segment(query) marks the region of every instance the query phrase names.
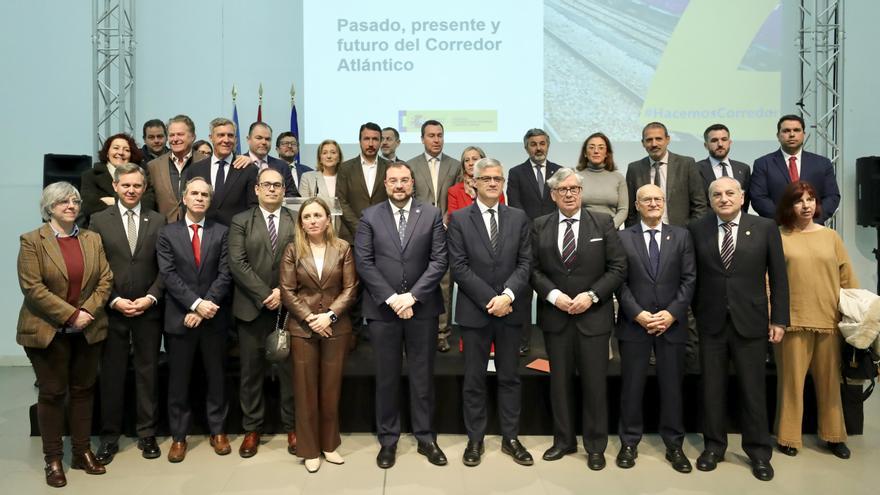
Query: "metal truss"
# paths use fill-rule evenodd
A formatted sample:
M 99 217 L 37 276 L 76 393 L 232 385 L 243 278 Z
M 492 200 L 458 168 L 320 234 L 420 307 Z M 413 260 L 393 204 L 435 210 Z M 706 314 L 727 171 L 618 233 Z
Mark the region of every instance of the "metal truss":
M 134 0 L 93 0 L 93 110 L 94 150 L 99 150 L 108 136 L 120 132 L 125 132 L 133 135 L 133 121 L 135 114 L 135 61 Z

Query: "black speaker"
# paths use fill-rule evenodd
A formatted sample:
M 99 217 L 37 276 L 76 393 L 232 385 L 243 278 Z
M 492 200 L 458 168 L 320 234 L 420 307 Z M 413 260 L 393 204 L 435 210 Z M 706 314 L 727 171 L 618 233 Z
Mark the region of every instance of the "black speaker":
M 55 182 L 64 181 L 70 182 L 78 189 L 80 189 L 80 180 L 82 172 L 92 167 L 92 157 L 88 155 L 78 155 L 56 154 L 49 153 L 44 155 L 43 172 L 43 187 Z
M 866 227 L 873 227 L 880 226 L 880 157 L 874 156 L 857 158 L 856 163 L 857 199 L 857 224 Z

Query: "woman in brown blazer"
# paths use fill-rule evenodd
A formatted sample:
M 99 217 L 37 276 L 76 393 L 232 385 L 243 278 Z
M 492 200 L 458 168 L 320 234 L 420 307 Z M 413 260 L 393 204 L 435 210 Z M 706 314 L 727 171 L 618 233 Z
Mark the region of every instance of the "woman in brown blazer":
M 296 405 L 296 420 L 298 440 L 297 455 L 303 459 L 308 472 L 316 472 L 321 465 L 320 452 L 329 463 L 341 464 L 345 461 L 336 451 L 341 442 L 339 431 L 338 408 L 344 363 L 351 335 L 352 326 L 348 312 L 356 297 L 358 281 L 351 246 L 345 241 L 337 238 L 332 225 L 329 205 L 322 199 L 315 197 L 304 202 L 300 208 L 295 240 L 287 246 L 280 267 L 280 281 L 282 302 L 289 313 L 287 328 L 292 337 L 293 383 Z
M 108 323 L 104 308 L 112 288 L 112 273 L 105 257 L 100 236 L 90 231 L 79 229 L 75 224 L 82 202 L 79 192 L 68 182 L 56 182 L 43 189 L 40 206 L 42 217 L 46 222 L 41 228 L 21 235 L 18 262 L 19 283 L 24 297 L 18 320 L 16 340 L 23 347 L 33 366 L 39 385 L 37 412 L 46 465 L 45 472 L 47 484 L 54 487 L 65 486 L 66 480 L 62 465 L 65 397 L 69 394 L 68 417 L 73 454 L 71 468 L 84 470 L 89 474 L 104 474 L 105 468 L 96 461 L 90 447 L 93 395 L 100 353 L 100 344 L 106 337 Z

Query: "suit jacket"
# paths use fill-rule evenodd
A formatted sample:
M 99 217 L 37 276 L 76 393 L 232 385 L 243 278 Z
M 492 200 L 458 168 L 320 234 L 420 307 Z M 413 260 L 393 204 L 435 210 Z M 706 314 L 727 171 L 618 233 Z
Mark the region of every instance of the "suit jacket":
M 263 308 L 263 302 L 279 284 L 279 267 L 286 246 L 294 241 L 296 220 L 294 215 L 289 209 L 282 207 L 277 214 L 276 231 L 278 238 L 276 251 L 273 252 L 267 226 L 260 208 L 255 207 L 234 216 L 229 227 L 228 238 L 228 260 L 230 273 L 235 285 L 233 301 L 233 315 L 239 320 L 252 321 L 258 317 Z
M 414 318 L 421 319 L 434 318 L 445 312 L 439 284 L 448 267 L 446 237 L 440 209 L 413 199 L 408 214 L 403 246 L 399 241 L 399 234 L 390 203 L 385 201 L 364 210 L 357 230 L 354 250 L 357 271 L 366 291 L 362 309 L 364 318 L 395 322 L 399 318 L 384 301 L 394 294 L 410 293 L 418 300 L 413 307 Z
M 490 239 L 478 205 L 474 204 L 451 214 L 447 232 L 450 270 L 452 278 L 458 285 L 459 289 L 456 301 L 455 319 L 461 325 L 472 327 L 484 327 L 494 319 L 485 309 L 490 300 L 508 288 L 514 293 L 513 312 L 501 318 L 508 324 L 520 324 L 531 319 L 531 288 L 529 283 L 531 256 L 530 221 L 523 211 L 498 203 L 496 215 L 499 229 L 497 252 L 492 249 Z
M 331 199 L 337 197 L 329 195 L 329 191 L 322 172 L 318 171 L 311 171 L 306 173 L 300 178 L 299 187 L 300 196 L 304 198 L 319 196 L 325 199 Z
M 767 337 L 769 322 L 787 327 L 789 323 L 789 295 L 787 274 L 780 233 L 774 221 L 743 213 L 739 222 L 735 248 L 730 269 L 725 269 L 721 260 L 719 245 L 718 217 L 713 213 L 688 226 L 694 240 L 698 275 L 693 307 L 698 329 L 701 333 L 715 334 L 724 330 L 725 316 L 729 311 L 734 327 L 742 336 L 752 338 Z M 770 297 L 770 313 L 768 322 L 768 299 L 765 275 L 769 277 Z
M 315 170 L 307 165 L 301 163 L 291 164 L 287 163 L 288 167 L 292 170 L 295 168 L 297 176 L 297 184 L 301 183 L 301 180 L 304 174 Z
M 207 213 L 207 219 L 217 221 L 226 226 L 230 224 L 233 216 L 258 204 L 255 191 L 256 179 L 258 170 L 255 165 L 249 165 L 240 169 L 233 168 L 231 164 L 235 157 L 231 155 L 226 159 L 230 162 L 227 169 L 223 187 L 219 199 L 215 193 Z M 209 184 L 213 184 L 214 177 L 211 176 L 211 156 L 201 161 L 192 164 L 185 173 L 186 181 L 198 176 L 205 178 Z
M 231 288 L 231 278 L 228 265 L 227 242 L 228 227 L 211 220 L 206 220 L 201 239 L 201 264 L 196 267 L 189 230 L 184 219 L 175 223 L 166 225 L 160 230 L 157 246 L 157 254 L 159 270 L 164 282 L 165 290 L 165 332 L 175 335 L 181 335 L 194 330 L 185 327 L 183 321 L 193 304 L 200 298 L 213 302 L 221 307 L 212 319 L 204 321 L 196 328 L 226 333 L 228 324 L 228 298 Z
M 700 218 L 708 211 L 707 202 L 707 194 L 704 189 L 703 180 L 693 158 L 679 155 L 668 151 L 668 157 L 666 183 L 666 203 L 668 222 L 673 225 L 684 226 L 690 222 Z M 629 196 L 634 202 L 636 197 L 636 191 L 642 186 L 651 182 L 650 175 L 652 160 L 647 156 L 640 160 L 629 164 L 626 173 L 626 178 Z M 630 208 L 626 224 L 627 227 L 639 223 L 639 217 L 636 208 Z
M 166 223 L 172 223 L 182 219 L 182 204 L 180 194 L 172 185 L 169 166 L 172 166 L 170 153 L 166 153 L 149 162 L 146 167 L 150 178 L 150 185 L 155 197 L 156 209 L 166 217 Z M 185 174 L 191 164 L 209 158 L 198 151 L 193 150 L 192 154 L 186 163 L 180 178 L 181 183 L 185 181 Z
M 24 298 L 19 314 L 16 338 L 17 343 L 25 347 L 46 348 L 55 337 L 57 329 L 62 328 L 77 309 L 83 309 L 95 318 L 84 330 L 84 335 L 88 343 L 92 344 L 103 340 L 107 335 L 108 322 L 104 307 L 110 294 L 113 281 L 113 274 L 106 259 L 99 235 L 81 228 L 78 236 L 83 254 L 83 275 L 78 308 L 71 305 L 66 301 L 69 283 L 65 262 L 51 226 L 45 224 L 38 229 L 20 236 L 20 248 L 17 264 L 19 282 Z
M 781 150 L 777 150 L 771 153 L 759 158 L 754 162 L 751 183 L 751 198 L 754 209 L 760 216 L 774 219 L 777 205 L 785 188 L 791 182 L 788 167 Z M 838 208 L 840 201 L 840 193 L 832 163 L 825 157 L 802 150 L 799 179 L 810 183 L 815 189 L 821 204 L 822 214 L 819 223 L 824 223 Z
M 740 183 L 744 192 L 744 203 L 742 207 L 742 211 L 748 211 L 750 200 L 749 192 L 751 171 L 749 166 L 745 163 L 733 160 L 729 160 L 732 171 L 732 177 L 736 178 Z M 711 204 L 708 192 L 709 185 L 716 179 L 714 171 L 710 160 L 707 158 L 696 163 L 700 171 L 700 174 L 703 179 L 704 189 L 707 199 L 707 204 Z
M 160 213 L 146 209 L 142 204 L 135 253 L 131 254 L 127 234 L 127 218 L 121 214 L 118 207 L 109 208 L 92 216 L 91 223 L 92 230 L 101 236 L 104 251 L 114 276 L 113 284 L 108 303 L 118 297 L 133 300 L 149 294 L 156 298 L 157 302 L 162 301 L 163 285 L 159 276 L 156 255 L 156 245 L 160 229 L 165 225 L 165 218 Z M 125 328 L 127 318 L 108 307 L 111 326 Z M 159 319 L 161 314 L 157 305 L 153 305 L 139 317 L 143 319 Z
M 365 179 L 360 160 L 360 154 L 351 159 L 341 163 L 338 168 L 337 177 L 336 196 L 339 200 L 342 211 L 342 226 L 339 236 L 351 243 L 355 235 L 362 212 L 368 207 L 388 200 L 384 183 L 385 170 L 388 162 L 384 158 L 378 157 L 376 177 L 372 191 L 367 191 Z
M 311 256 L 298 260 L 295 243 L 290 243 L 284 251 L 280 271 L 280 282 L 282 301 L 289 314 L 287 328 L 291 335 L 310 339 L 314 334 L 305 320 L 310 313 L 323 313 L 330 310 L 336 314 L 338 319 L 332 326 L 333 335 L 350 334 L 352 327 L 349 310 L 356 300 L 358 281 L 351 245 L 340 239 L 336 245 L 328 245 L 325 249 L 323 268 L 319 277 L 314 260 Z
M 439 195 L 435 192 L 431 178 L 430 168 L 424 152 L 406 161 L 412 169 L 415 182 L 414 197 L 422 202 L 438 207 L 444 215 L 447 210 L 447 190 L 460 179 L 461 171 L 461 162 L 441 152 L 438 174 L 438 181 Z
M 285 197 L 299 197 L 299 193 L 291 171 L 291 167 L 289 163 L 281 159 L 268 155 L 265 158 L 269 168 L 275 170 L 281 174 L 285 185 Z M 244 155 L 249 156 L 249 152 Z
M 570 270 L 565 267 L 557 244 L 560 224 L 558 211 L 541 217 L 534 221 L 531 234 L 532 253 L 531 283 L 539 297 L 539 310 L 541 318 L 541 328 L 546 332 L 560 332 L 572 321 L 580 333 L 589 336 L 596 336 L 611 333 L 613 326 L 613 310 L 612 295 L 625 279 L 627 267 L 626 256 L 611 216 L 581 208 L 576 250 L 577 258 L 575 266 Z M 570 297 L 592 289 L 600 300 L 585 312 L 578 315 L 569 315 L 547 302 L 546 298 L 553 289 L 558 289 Z
M 616 337 L 625 341 L 645 341 L 652 338 L 641 325 L 634 320 L 641 311 L 652 313 L 666 309 L 676 320 L 660 337 L 674 343 L 686 343 L 688 339 L 688 309 L 692 300 L 696 283 L 696 265 L 693 244 L 689 231 L 685 228 L 663 224 L 658 240 L 660 249 L 660 266 L 655 278 L 650 273 L 648 252 L 640 223 L 619 232 L 621 242 L 627 257 L 627 277 L 618 292 L 619 310 Z
M 80 224 L 88 227 L 91 215 L 109 207 L 100 198 L 105 197 L 117 197 L 112 185 L 113 180 L 106 163 L 100 162 L 94 164 L 93 168 L 84 171 L 81 175 L 81 183 L 80 190 L 83 203 L 80 215 L 81 219 Z M 145 186 L 146 188 L 141 200 L 142 204 L 151 210 L 155 208 L 154 194 L 151 187 L 147 170 L 144 170 L 147 174 Z
M 539 194 L 537 181 L 530 160 L 526 160 L 525 162 L 512 168 L 508 174 L 507 195 L 508 205 L 521 209 L 533 220 L 539 217 L 556 211 L 556 204 L 551 200 L 549 188 L 541 184 L 543 193 Z M 547 161 L 544 168 L 544 178 L 546 182 L 561 166 L 555 163 Z

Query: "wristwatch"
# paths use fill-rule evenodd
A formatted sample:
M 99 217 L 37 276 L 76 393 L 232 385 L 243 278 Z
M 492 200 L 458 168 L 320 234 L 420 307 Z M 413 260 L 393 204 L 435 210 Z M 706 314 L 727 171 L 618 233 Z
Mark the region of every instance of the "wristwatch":
M 585 293 L 590 297 L 590 298 L 593 304 L 595 304 L 599 302 L 599 298 L 595 293 L 594 291 L 590 290 Z
M 338 320 L 338 318 L 336 314 L 331 309 L 328 313 L 331 323 L 332 324 L 336 323 Z

